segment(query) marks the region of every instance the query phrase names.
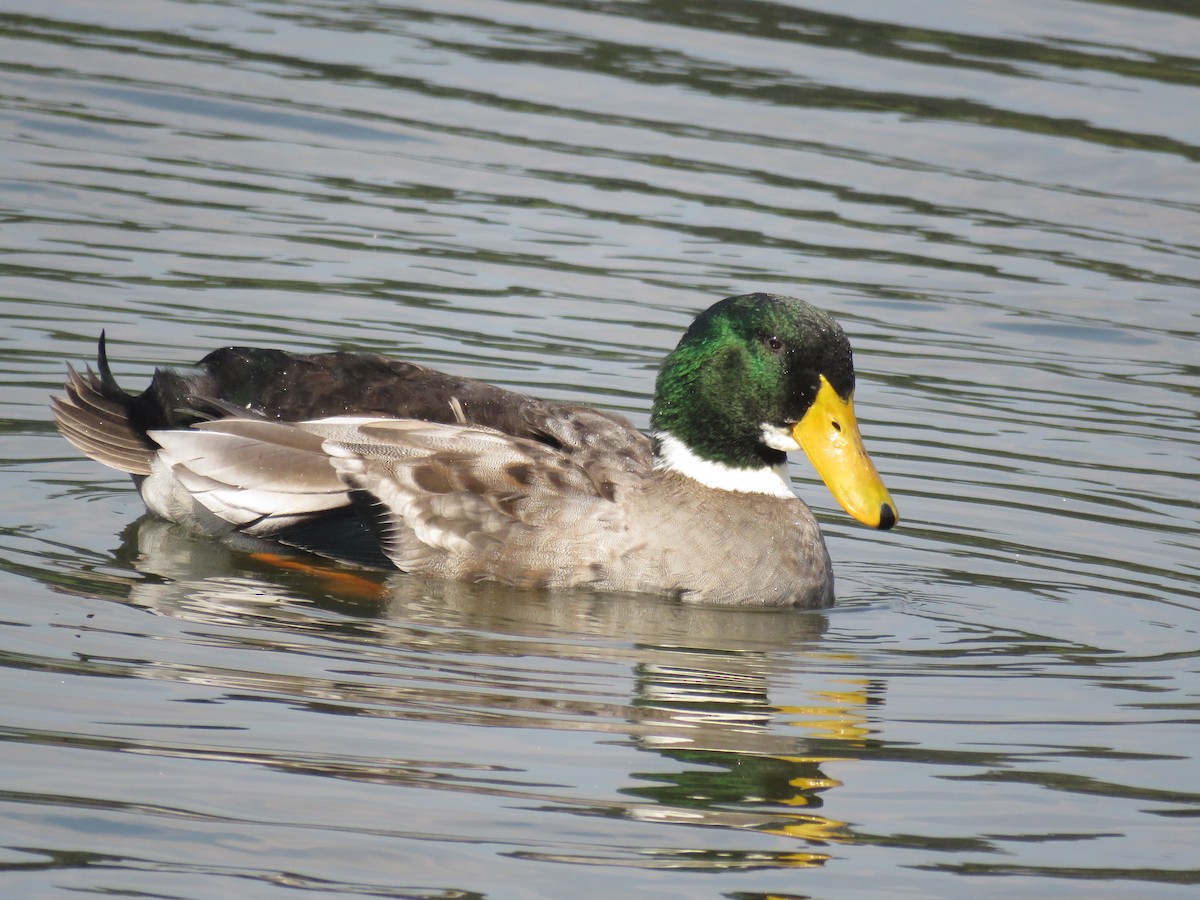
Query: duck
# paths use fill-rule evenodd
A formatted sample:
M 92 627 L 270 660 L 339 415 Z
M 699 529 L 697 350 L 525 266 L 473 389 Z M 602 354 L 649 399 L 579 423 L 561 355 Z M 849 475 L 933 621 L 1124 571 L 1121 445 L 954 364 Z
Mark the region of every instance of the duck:
M 69 369 L 63 395 L 51 398 L 60 434 L 91 459 L 130 475 L 148 510 L 170 522 L 251 545 L 292 548 L 354 565 L 467 581 L 494 581 L 529 590 L 579 589 L 661 595 L 696 604 L 817 609 L 834 603 L 834 573 L 824 538 L 810 507 L 794 492 L 786 467 L 788 452 L 803 451 L 840 505 L 860 523 L 885 531 L 898 523 L 898 511 L 863 444 L 853 405 L 855 373 L 850 342 L 833 316 L 804 300 L 762 292 L 724 298 L 697 315 L 658 371 L 647 435 L 619 414 L 576 404 L 541 399 L 379 354 L 351 351 L 305 354 L 236 345 L 212 351 L 190 370 L 158 369 L 141 395 L 126 393 L 112 375 L 102 332 L 95 371 Z

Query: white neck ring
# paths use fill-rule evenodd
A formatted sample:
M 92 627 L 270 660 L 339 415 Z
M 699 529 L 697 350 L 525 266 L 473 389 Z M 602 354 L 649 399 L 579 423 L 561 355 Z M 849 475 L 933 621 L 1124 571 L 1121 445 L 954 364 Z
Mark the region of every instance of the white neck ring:
M 787 474 L 786 463 L 758 468 L 735 468 L 722 463 L 700 458 L 685 444 L 669 432 L 657 432 L 654 436 L 657 442 L 655 469 L 674 471 L 714 489 L 745 493 L 753 493 L 782 498 L 792 499 L 796 497 Z

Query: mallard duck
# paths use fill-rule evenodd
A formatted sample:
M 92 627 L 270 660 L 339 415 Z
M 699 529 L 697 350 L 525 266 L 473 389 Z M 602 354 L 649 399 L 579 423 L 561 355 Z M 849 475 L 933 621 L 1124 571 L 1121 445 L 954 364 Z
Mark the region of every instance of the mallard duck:
M 853 408 L 855 378 L 850 345 L 841 327 L 826 313 L 799 299 L 760 293 L 723 299 L 698 316 L 659 369 L 648 437 L 619 415 L 567 403 L 547 401 L 367 352 L 299 353 L 233 346 L 212 352 L 191 371 L 158 370 L 146 391 L 134 397 L 120 388 L 111 374 L 101 334 L 97 373 L 70 370 L 64 396 L 52 400 L 61 434 L 92 459 L 131 474 L 148 509 L 164 518 L 210 533 L 283 544 L 354 563 L 471 581 L 490 579 L 527 589 L 584 588 L 672 595 L 687 601 L 730 605 L 824 607 L 834 602 L 831 562 L 817 521 L 791 488 L 785 454 L 802 448 L 845 511 L 868 526 L 886 530 L 898 522 L 896 507 L 863 447 Z

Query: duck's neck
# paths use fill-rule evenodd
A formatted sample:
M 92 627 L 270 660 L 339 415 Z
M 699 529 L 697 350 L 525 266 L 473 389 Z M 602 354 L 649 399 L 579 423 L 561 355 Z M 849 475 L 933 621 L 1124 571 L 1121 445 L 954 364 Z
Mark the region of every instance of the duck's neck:
M 795 497 L 786 471 L 786 456 L 780 452 L 778 463 L 746 466 L 736 466 L 700 456 L 684 442 L 669 432 L 659 431 L 654 434 L 655 469 L 673 471 L 714 489 L 745 493 L 754 493 L 790 499 Z
M 750 346 L 728 321 L 712 321 L 701 315 L 662 365 L 657 379 L 650 428 L 654 437 L 656 469 L 673 471 L 720 490 L 794 497 L 786 473 L 786 452 L 766 431 L 765 423 L 780 418 L 778 366 L 754 363 Z

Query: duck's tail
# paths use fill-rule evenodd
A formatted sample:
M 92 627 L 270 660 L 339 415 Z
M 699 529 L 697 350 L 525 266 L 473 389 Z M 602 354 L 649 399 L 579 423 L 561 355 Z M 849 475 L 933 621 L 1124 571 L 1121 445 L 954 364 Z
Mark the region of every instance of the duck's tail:
M 135 398 L 120 388 L 111 372 L 106 355 L 105 337 L 102 331 L 98 345 L 97 374 L 88 367 L 82 375 L 69 366 L 69 381 L 64 385 L 66 396 L 52 396 L 51 404 L 57 427 L 64 438 L 89 457 L 107 466 L 138 476 L 149 476 L 156 447 L 134 423 L 133 414 Z

